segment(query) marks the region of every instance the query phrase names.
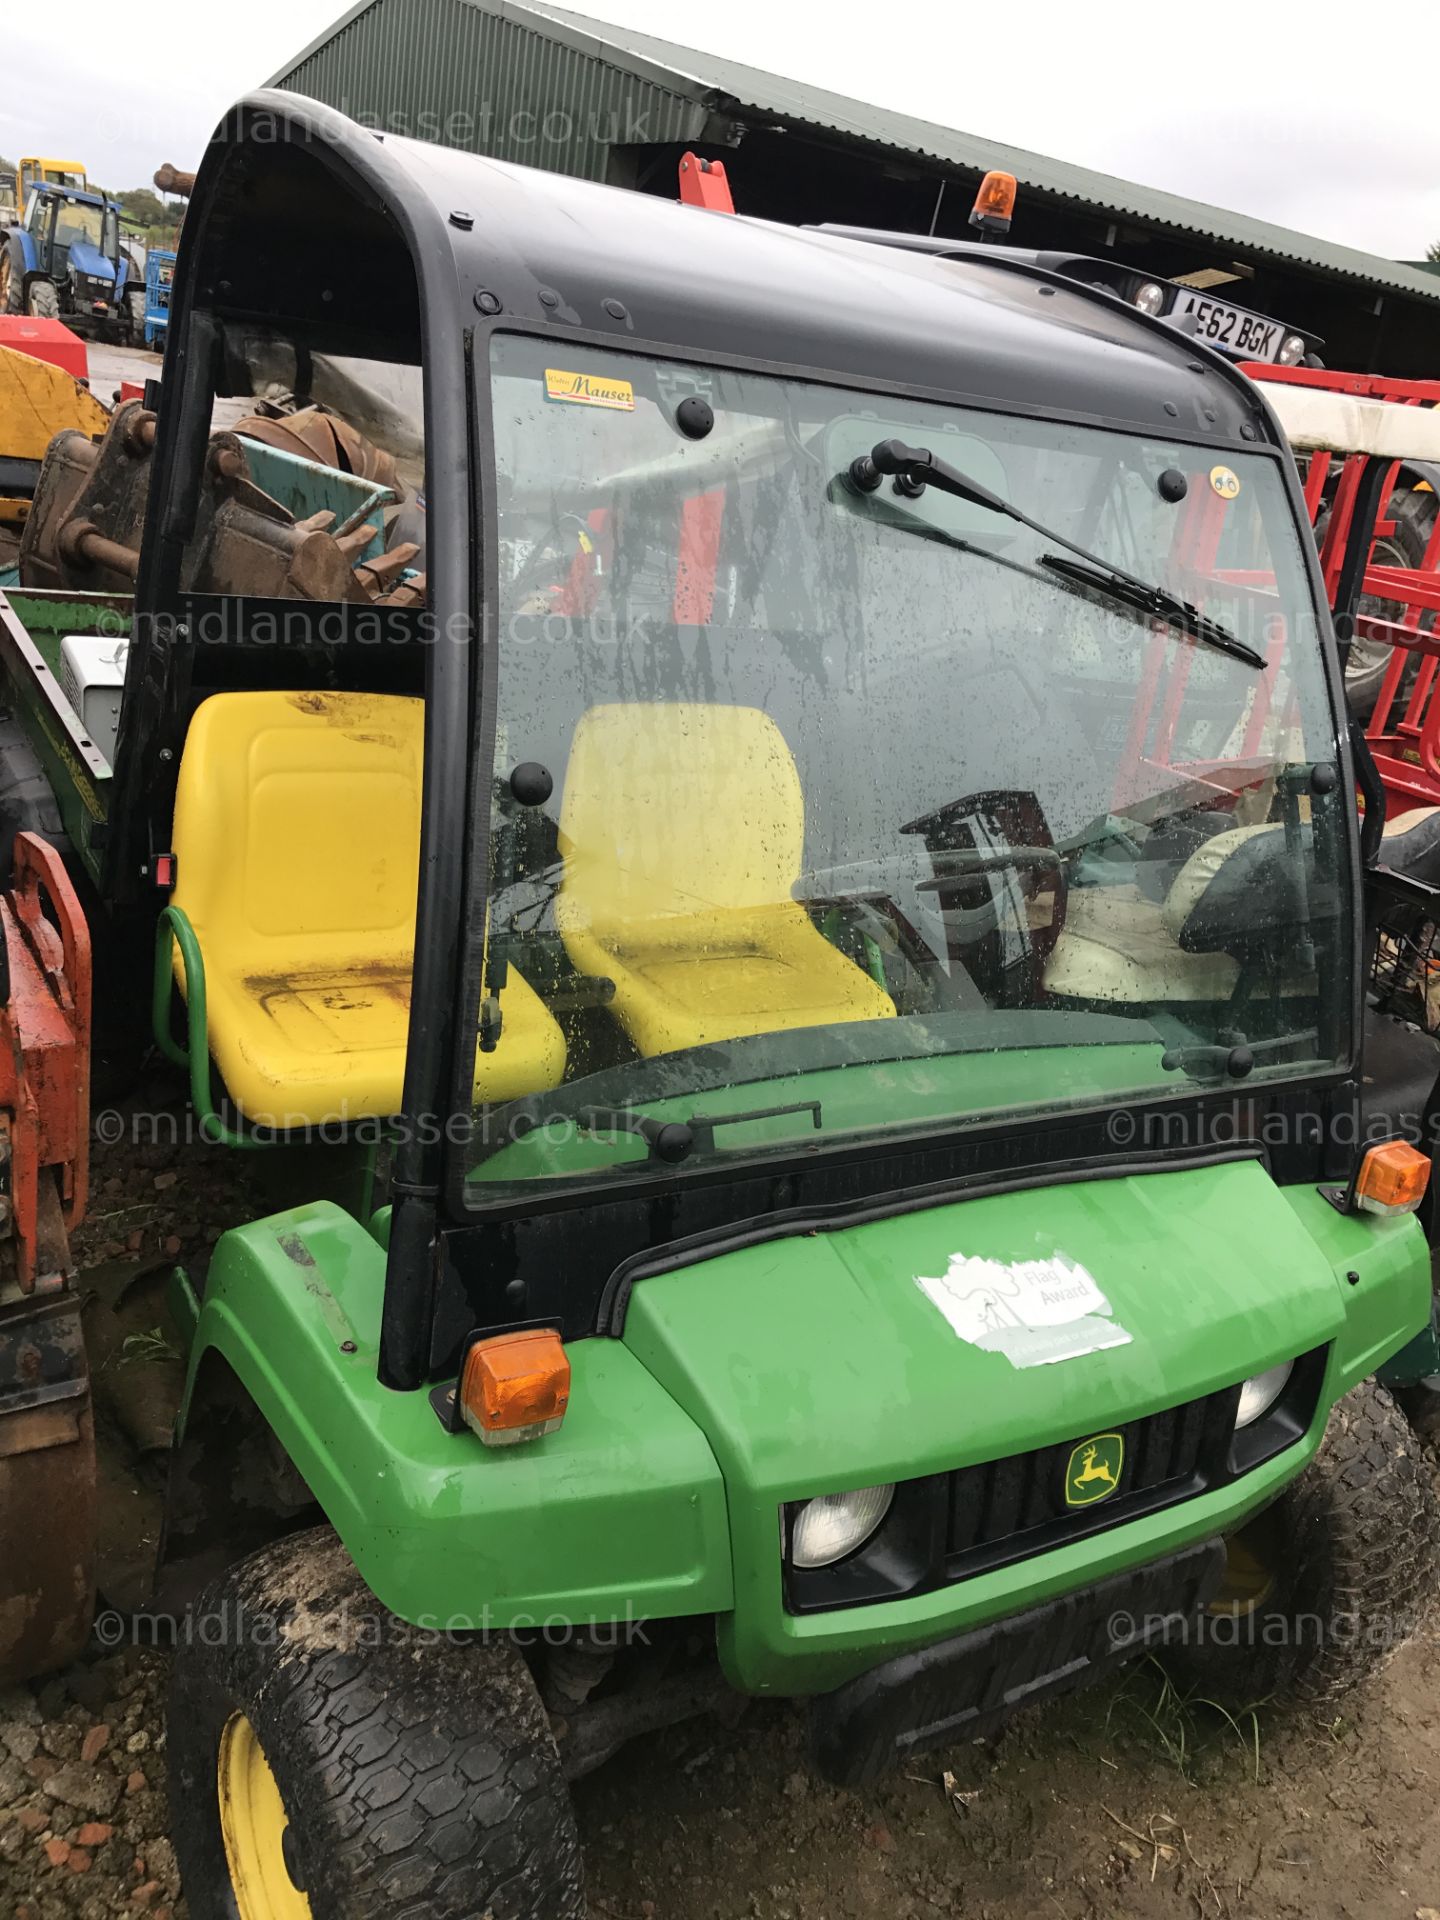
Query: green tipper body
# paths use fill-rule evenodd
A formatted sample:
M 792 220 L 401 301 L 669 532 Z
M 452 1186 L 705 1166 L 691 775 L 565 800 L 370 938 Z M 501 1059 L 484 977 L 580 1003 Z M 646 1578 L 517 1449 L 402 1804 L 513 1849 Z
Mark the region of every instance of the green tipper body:
M 1256 1160 L 980 1197 L 840 1230 L 761 1243 L 639 1283 L 621 1337 L 573 1341 L 571 1406 L 559 1432 L 527 1445 L 487 1450 L 471 1432 L 448 1433 L 424 1393 L 389 1392 L 375 1378 L 385 1256 L 376 1238 L 330 1203 L 294 1210 L 225 1235 L 215 1252 L 191 1354 L 191 1387 L 212 1353 L 222 1355 L 249 1390 L 382 1602 L 415 1624 L 517 1627 L 715 1613 L 726 1671 L 746 1691 L 800 1693 L 828 1689 L 898 1652 L 937 1641 L 1234 1527 L 1304 1466 L 1318 1445 L 1330 1405 L 1415 1335 L 1431 1310 L 1427 1245 L 1414 1218 L 1342 1217 L 1313 1188 L 1279 1190 Z M 782 1607 L 779 1511 L 784 1501 L 962 1467 L 1105 1431 L 1199 1397 L 1322 1345 L 1330 1351 L 1320 1409 L 1306 1438 L 1233 1485 L 919 1597 L 794 1616 Z M 1129 1341 L 1045 1365 L 1020 1365 L 961 1336 L 921 1287 L 960 1254 L 1010 1263 L 1060 1257 L 1089 1271 Z

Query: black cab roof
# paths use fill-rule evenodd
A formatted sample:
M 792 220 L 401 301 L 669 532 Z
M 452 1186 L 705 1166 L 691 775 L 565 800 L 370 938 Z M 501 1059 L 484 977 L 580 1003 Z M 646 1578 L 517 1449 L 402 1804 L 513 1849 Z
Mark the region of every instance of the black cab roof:
M 730 215 L 368 130 L 321 104 L 273 90 L 245 99 L 218 129 L 199 174 L 181 253 L 179 298 L 369 358 L 436 362 L 426 343 L 454 348 L 467 328 L 543 327 L 705 359 L 719 357 L 908 392 L 1208 442 L 1276 440 L 1263 400 L 1225 361 L 1161 324 L 998 249 L 982 257 L 946 258 Z

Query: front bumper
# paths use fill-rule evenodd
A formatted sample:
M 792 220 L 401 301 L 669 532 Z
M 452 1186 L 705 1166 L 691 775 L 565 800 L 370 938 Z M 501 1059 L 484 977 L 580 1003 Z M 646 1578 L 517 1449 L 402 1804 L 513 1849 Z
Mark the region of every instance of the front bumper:
M 1231 1484 L 1096 1534 L 1085 1535 L 1036 1555 L 902 1599 L 804 1614 L 785 1612 L 777 1574 L 772 1600 L 721 1616 L 718 1628 L 719 1655 L 732 1684 L 747 1692 L 798 1695 L 827 1693 L 857 1679 L 891 1659 L 1019 1618 L 1035 1609 L 1234 1532 L 1272 1500 L 1309 1462 L 1321 1442 L 1333 1397 L 1328 1384 L 1315 1420 L 1304 1438 Z
M 1180 1625 L 1195 1617 L 1221 1584 L 1226 1558 L 1223 1542 L 1212 1539 L 1006 1619 L 888 1661 L 812 1702 L 810 1713 L 812 1756 L 819 1772 L 836 1784 L 857 1789 L 885 1777 L 920 1752 L 967 1738 L 1044 1699 L 1073 1690 L 1166 1641 Z

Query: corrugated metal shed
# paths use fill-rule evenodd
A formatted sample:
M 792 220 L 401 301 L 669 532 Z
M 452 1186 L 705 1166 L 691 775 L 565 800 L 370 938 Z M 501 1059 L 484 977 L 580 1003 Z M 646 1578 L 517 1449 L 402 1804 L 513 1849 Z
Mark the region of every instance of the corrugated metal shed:
M 583 43 L 509 0 L 362 0 L 268 83 L 320 99 L 361 121 L 393 132 L 591 179 L 605 179 L 610 148 L 643 127 L 645 141 L 688 142 L 699 139 L 709 116 L 693 85 L 675 86 L 663 72 L 649 76 L 596 59 L 596 42 Z
M 973 176 L 995 166 L 1013 172 L 1023 186 L 1072 205 L 1350 281 L 1438 303 L 1440 284 L 1433 274 L 1236 213 L 871 105 L 627 28 L 605 24 L 539 0 L 363 0 L 270 83 L 313 95 L 364 118 L 368 113 L 399 130 L 524 162 L 546 114 L 568 116 L 569 140 L 554 137 L 562 122 L 552 117 L 543 164 L 594 178 L 605 178 L 607 150 L 637 124 L 646 143 L 699 140 L 711 117 L 731 109 L 754 112 Z M 485 115 L 475 115 L 473 102 L 484 98 Z

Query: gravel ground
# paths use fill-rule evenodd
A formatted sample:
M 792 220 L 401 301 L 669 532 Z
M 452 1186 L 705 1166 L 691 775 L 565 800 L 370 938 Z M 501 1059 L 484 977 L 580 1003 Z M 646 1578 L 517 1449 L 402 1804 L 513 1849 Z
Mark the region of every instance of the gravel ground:
M 184 1913 L 174 1852 L 168 1839 L 164 1775 L 163 1660 L 156 1654 L 132 1652 L 85 1661 L 34 1689 L 22 1688 L 0 1696 L 0 1913 L 13 1920 L 108 1920 L 113 1914 L 150 1914 L 154 1920 L 173 1920 Z
M 588 1858 L 592 1912 L 623 1920 L 969 1920 L 1440 1920 L 1440 1824 L 1433 1818 L 1440 1772 L 1440 1651 L 1414 1645 L 1337 1720 L 1324 1724 L 1269 1712 L 1235 1730 L 1204 1710 L 1176 1714 L 1153 1664 L 1124 1682 L 1025 1717 L 998 1741 L 929 1757 L 865 1796 L 819 1785 L 803 1768 L 804 1724 L 793 1709 L 756 1708 L 732 1734 L 694 1725 L 623 1755 L 577 1790 Z
M 934 1913 L 993 1920 L 1440 1920 L 1440 1647 L 1430 1635 L 1405 1649 L 1383 1676 L 1326 1723 L 1265 1708 L 1230 1725 L 1201 1703 L 1180 1704 L 1152 1662 L 1106 1688 L 1022 1720 L 998 1740 L 927 1758 L 875 1791 L 858 1796 L 822 1785 L 805 1769 L 803 1715 L 787 1705 L 754 1705 L 735 1727 L 699 1721 L 634 1745 L 575 1790 L 595 1914 L 605 1920 L 919 1920 Z M 184 1919 L 185 1905 L 167 1832 L 163 1713 L 165 1654 L 95 1645 L 68 1672 L 0 1696 L 0 1920 Z M 253 1157 L 198 1147 L 98 1148 L 90 1220 L 77 1242 L 78 1264 L 101 1301 L 124 1300 L 158 1265 L 202 1256 L 227 1222 L 268 1212 Z M 146 1097 L 163 1107 L 163 1082 Z

